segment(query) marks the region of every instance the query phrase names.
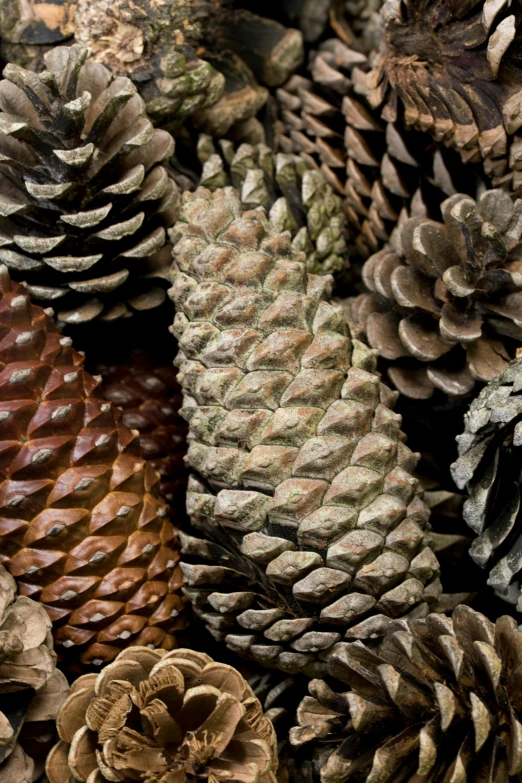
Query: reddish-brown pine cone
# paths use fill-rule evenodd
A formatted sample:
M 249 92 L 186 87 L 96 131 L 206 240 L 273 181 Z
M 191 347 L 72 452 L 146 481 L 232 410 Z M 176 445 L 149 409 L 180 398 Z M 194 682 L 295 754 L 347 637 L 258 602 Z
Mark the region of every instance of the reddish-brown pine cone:
M 137 434 L 122 424 L 120 411 L 97 393 L 98 381 L 83 369 L 83 356 L 72 349 L 70 338 L 62 336 L 47 312 L 32 304 L 24 288 L 11 281 L 5 267 L 0 270 L 0 560 L 17 580 L 20 593 L 42 602 L 54 624 L 57 652 L 73 651 L 83 663 L 101 664 L 113 659 L 124 646 L 135 644 L 170 650 L 176 645 L 173 632 L 181 625 L 183 604 L 176 532 L 168 518 L 166 505 L 158 498 L 158 475 L 139 454 Z

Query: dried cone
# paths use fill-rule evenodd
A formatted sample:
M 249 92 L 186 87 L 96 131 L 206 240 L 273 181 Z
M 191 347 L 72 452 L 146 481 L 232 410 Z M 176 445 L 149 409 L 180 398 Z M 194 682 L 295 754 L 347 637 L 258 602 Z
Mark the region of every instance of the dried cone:
M 184 395 L 182 414 L 190 421 L 188 460 L 196 475 L 189 480 L 187 507 L 193 523 L 208 540 L 182 535 L 187 593 L 214 635 L 233 649 L 267 666 L 313 675 L 324 670 L 324 661 L 340 638 L 371 638 L 382 633 L 393 617 L 426 612 L 439 596 L 438 561 L 425 542 L 429 515 L 411 473 L 418 459 L 403 443 L 399 417 L 389 409 L 395 397 L 375 373 L 375 355 L 361 343 L 350 338 L 341 306 L 330 302 L 332 277 L 306 274 L 303 255 L 292 252 L 289 234 L 274 233 L 262 209 L 245 212 L 231 187 L 211 193 L 201 187 L 193 194 L 185 193 L 182 216 L 171 235 L 176 244 L 172 295 L 178 310 L 173 328 L 181 349 L 177 358 Z
M 126 363 L 99 367 L 98 371 L 102 377 L 101 392 L 103 397 L 122 409 L 122 421 L 129 429 L 139 431 L 141 450 L 148 462 L 160 475 L 159 493 L 169 505 L 173 515 L 179 515 L 185 504 L 187 469 L 183 460 L 186 449 L 186 422 L 178 415 L 182 404 L 181 390 L 176 378 L 176 371 L 172 364 L 155 364 L 145 352 L 134 352 Z
M 325 681 L 315 680 L 308 685 L 311 696 L 305 697 L 298 711 L 299 726 L 291 730 L 290 738 L 295 746 L 318 740 L 317 762 L 322 783 L 337 783 L 344 780 L 372 783 L 411 783 L 415 781 L 477 783 L 481 781 L 515 782 L 522 779 L 522 754 L 519 738 L 522 731 L 522 700 L 519 682 L 521 674 L 522 635 L 512 617 L 502 617 L 494 624 L 481 614 L 465 606 L 458 606 L 450 618 L 436 613 L 410 623 L 398 623 L 385 638 L 378 654 L 361 643 L 340 644 L 329 662 L 329 673 L 337 680 L 331 689 Z
M 238 192 L 242 205 L 246 208 L 263 207 L 268 215 L 271 227 L 277 232 L 290 231 L 292 238 L 292 249 L 305 252 L 307 270 L 315 274 L 330 274 L 343 272 L 349 265 L 346 241 L 347 225 L 341 201 L 319 171 L 315 169 L 305 157 L 281 153 L 275 154 L 264 144 L 242 144 L 236 148 L 231 142 L 222 140 L 217 148 L 209 136 L 201 135 L 198 144 L 198 155 L 203 168 L 198 183 L 213 192 L 219 187 L 233 185 Z
M 493 185 L 519 191 L 522 185 L 522 115 L 521 111 L 520 30 L 522 7 L 519 1 L 484 0 L 401 0 L 386 3 L 381 13 L 386 24 L 380 51 L 373 59 L 373 67 L 370 73 L 356 73 L 356 89 L 366 96 L 371 106 L 379 110 L 386 121 L 394 122 L 402 111 L 407 125 L 429 133 L 437 140 L 459 151 L 463 163 L 480 162 Z
M 331 5 L 330 21 L 332 26 L 341 40 L 360 51 L 367 53 L 378 48 L 381 40 L 383 20 L 380 11 L 384 0 L 332 0 Z
M 163 277 L 170 250 L 165 245 L 165 229 L 176 213 L 177 189 L 160 163 L 171 155 L 175 145 L 169 133 L 154 129 L 144 114 L 144 105 L 131 81 L 123 77 L 113 78 L 105 66 L 85 61 L 88 52 L 78 45 L 50 50 L 45 57 L 48 70 L 37 74 L 9 64 L 4 70 L 4 80 L 0 82 L 0 179 L 2 194 L 0 202 L 1 261 L 8 265 L 16 279 L 26 281 L 31 295 L 40 302 L 53 304 L 61 321 L 75 324 L 99 317 L 113 319 L 158 306 L 165 298 Z
M 0 500 L 0 560 L 17 580 L 21 594 L 41 601 L 55 625 L 55 642 L 60 652 L 70 651 L 83 662 L 99 664 L 113 659 L 121 648 L 133 642 L 171 650 L 175 643 L 172 633 L 180 625 L 183 600 L 179 592 L 181 581 L 175 532 L 157 492 L 158 476 L 139 455 L 137 435 L 122 424 L 120 411 L 97 394 L 97 380 L 83 369 L 83 357 L 71 348 L 71 339 L 62 337 L 46 313 L 31 303 L 23 287 L 11 282 L 4 266 L 0 278 L 0 328 L 3 336 L 0 351 L 0 436 L 4 457 L 1 469 Z
M 232 780 L 244 783 L 275 783 L 278 762 L 274 729 L 249 685 L 234 667 L 215 662 L 206 654 L 183 648 L 167 653 L 142 647 L 131 647 L 123 652 L 98 675 L 86 675 L 75 682 L 58 718 L 58 728 L 61 740 L 50 753 L 46 768 L 50 783 L 64 783 L 68 781 L 149 781 L 153 783 L 180 783 L 197 780 L 218 783 Z
M 421 399 L 429 398 L 437 388 L 448 395 L 461 395 L 471 391 L 476 381 L 488 382 L 503 370 L 522 340 L 522 266 L 521 261 L 522 199 L 515 202 L 502 190 L 485 191 L 477 202 L 461 193 L 450 198 L 442 204 L 443 224 L 421 218 L 410 219 L 398 227 L 392 247 L 386 248 L 369 258 L 363 268 L 363 280 L 371 293 L 360 295 L 352 305 L 352 316 L 364 325 L 369 342 L 390 363 L 388 374 L 394 385 L 406 396 Z
M 516 359 L 476 397 L 465 417 L 465 432 L 458 437 L 459 458 L 451 467 L 453 478 L 460 489 L 466 488 L 469 496 L 463 507 L 463 517 L 476 536 L 470 549 L 470 553 L 474 561 L 489 572 L 488 584 L 509 601 L 517 604 L 518 611 L 522 611 L 522 597 L 520 584 L 522 565 L 520 525 L 520 473 L 521 459 L 518 447 L 522 443 L 520 421 L 522 406 L 522 359 Z
M 63 674 L 55 668 L 56 656 L 53 650 L 50 620 L 42 606 L 26 597 L 16 595 L 16 582 L 0 565 L 0 779 L 5 783 L 32 783 L 42 771 L 44 758 L 55 739 L 54 722 L 61 706 L 68 694 L 69 687 Z

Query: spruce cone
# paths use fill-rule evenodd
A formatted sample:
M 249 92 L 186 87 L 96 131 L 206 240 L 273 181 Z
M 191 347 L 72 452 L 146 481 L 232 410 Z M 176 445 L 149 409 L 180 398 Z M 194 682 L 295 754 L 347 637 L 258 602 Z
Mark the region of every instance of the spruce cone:
M 122 422 L 128 428 L 139 432 L 141 449 L 148 462 L 160 475 L 159 491 L 162 498 L 170 505 L 172 513 L 178 515 L 184 507 L 187 473 L 183 458 L 186 448 L 185 442 L 187 426 L 179 414 L 182 403 L 181 390 L 176 379 L 177 372 L 171 364 L 154 364 L 144 351 L 131 354 L 129 361 L 123 364 L 99 367 L 98 372 L 102 375 L 101 395 L 122 409 Z
M 38 603 L 22 596 L 16 597 L 16 582 L 0 565 L 0 779 L 5 783 L 32 783 L 42 771 L 44 759 L 55 738 L 54 722 L 62 703 L 66 699 L 69 688 L 64 675 L 55 668 L 56 656 L 53 650 L 51 623 L 44 609 Z
M 177 358 L 184 395 L 183 415 L 190 420 L 188 462 L 197 474 L 189 479 L 187 510 L 207 541 L 183 535 L 184 571 L 188 595 L 216 638 L 266 666 L 313 675 L 324 670 L 324 661 L 341 637 L 366 638 L 381 634 L 393 617 L 424 612 L 439 597 L 438 562 L 425 542 L 429 515 L 412 474 L 417 458 L 403 443 L 399 417 L 389 409 L 396 396 L 377 377 L 373 352 L 349 336 L 342 308 L 330 301 L 332 278 L 306 274 L 304 255 L 292 252 L 289 235 L 274 233 L 261 209 L 245 212 L 231 187 L 213 193 L 200 187 L 194 194 L 184 193 L 183 216 L 171 234 L 176 244 L 172 296 L 178 309 L 173 329 L 181 347 Z
M 304 699 L 298 711 L 299 725 L 291 731 L 291 741 L 296 745 L 317 739 L 323 748 L 315 759 L 323 783 L 335 783 L 346 780 L 373 783 L 412 783 L 417 780 L 435 783 L 494 781 L 501 783 L 520 781 L 522 773 L 522 751 L 519 739 L 522 731 L 522 699 L 520 687 L 522 648 L 522 635 L 512 617 L 501 617 L 494 625 L 481 614 L 465 606 L 455 608 L 452 619 L 439 614 L 407 623 L 400 622 L 385 638 L 377 655 L 361 643 L 340 644 L 330 659 L 329 672 L 336 680 L 333 691 L 324 681 L 316 680 L 309 684 L 310 696 Z
M 492 184 L 519 191 L 522 185 L 522 137 L 518 132 L 522 126 L 521 98 L 520 33 L 522 6 L 519 0 L 508 2 L 496 0 L 400 0 L 386 3 L 382 11 L 386 26 L 380 52 L 374 59 L 372 72 L 355 74 L 357 92 L 364 93 L 372 107 L 381 111 L 386 121 L 394 122 L 402 111 L 407 125 L 431 134 L 437 140 L 458 150 L 464 163 L 481 162 L 485 172 L 492 180 Z
M 52 49 L 45 57 L 48 70 L 38 75 L 9 64 L 0 83 L 0 138 L 2 195 L 0 201 L 1 261 L 8 265 L 18 280 L 26 280 L 32 297 L 57 307 L 59 320 L 75 324 L 101 316 L 106 319 L 129 316 L 133 310 L 147 310 L 164 302 L 163 280 L 168 252 L 165 227 L 176 213 L 177 188 L 159 163 L 173 153 L 174 143 L 168 132 L 154 129 L 144 114 L 143 103 L 129 79 L 121 77 L 114 79 L 104 66 L 85 62 L 87 51 L 77 45 Z
M 370 345 L 390 362 L 388 373 L 394 385 L 406 396 L 421 399 L 429 398 L 437 388 L 448 395 L 461 395 L 471 391 L 476 381 L 488 382 L 503 370 L 522 340 L 522 266 L 521 262 L 522 200 L 513 201 L 503 190 L 485 191 L 477 202 L 461 193 L 442 203 L 443 224 L 421 218 L 412 218 L 399 226 L 392 246 L 372 256 L 363 267 L 363 280 L 371 293 L 363 294 L 352 303 L 352 316 L 364 325 Z
M 238 192 L 242 205 L 246 208 L 263 207 L 268 215 L 271 226 L 276 232 L 291 231 L 293 250 L 305 252 L 307 270 L 315 274 L 340 273 L 348 267 L 346 238 L 347 230 L 346 220 L 340 199 L 324 179 L 323 175 L 310 164 L 306 157 L 280 153 L 274 155 L 268 146 L 261 144 L 256 145 L 242 144 L 236 149 L 231 142 L 221 141 L 219 147 L 220 153 L 209 136 L 201 135 L 198 144 L 198 155 L 203 167 L 198 183 L 212 191 L 227 185 L 233 185 Z
M 149 781 L 153 783 L 182 783 L 186 781 L 261 783 L 275 783 L 277 766 L 276 740 L 272 724 L 263 714 L 261 706 L 249 685 L 233 667 L 215 662 L 206 654 L 186 649 L 176 650 L 168 654 L 143 647 L 131 647 L 123 652 L 98 675 L 86 675 L 75 682 L 58 718 L 58 728 L 61 740 L 50 753 L 46 768 L 50 783 L 63 783 L 67 780 Z
M 463 507 L 464 519 L 477 536 L 469 551 L 475 562 L 489 571 L 488 584 L 509 601 L 517 604 L 518 611 L 522 611 L 522 597 L 520 585 L 522 563 L 520 526 L 521 518 L 520 504 L 521 460 L 517 447 L 522 443 L 519 420 L 522 407 L 522 359 L 516 359 L 473 400 L 466 417 L 464 433 L 458 437 L 459 458 L 451 467 L 453 478 L 460 489 L 467 489 L 469 496 Z
M 122 424 L 119 411 L 96 394 L 97 380 L 83 369 L 83 357 L 72 349 L 70 338 L 62 337 L 45 312 L 31 304 L 23 287 L 10 282 L 5 266 L 0 275 L 0 323 L 3 337 L 0 349 L 0 435 L 3 454 L 0 489 L 0 560 L 17 580 L 21 594 L 41 601 L 55 625 L 55 642 L 64 653 L 71 648 L 76 660 L 100 664 L 115 657 L 120 648 L 131 642 L 170 649 L 175 645 L 172 633 L 180 625 L 183 602 L 175 531 L 167 517 L 167 508 L 157 497 L 158 474 L 139 455 L 136 434 Z

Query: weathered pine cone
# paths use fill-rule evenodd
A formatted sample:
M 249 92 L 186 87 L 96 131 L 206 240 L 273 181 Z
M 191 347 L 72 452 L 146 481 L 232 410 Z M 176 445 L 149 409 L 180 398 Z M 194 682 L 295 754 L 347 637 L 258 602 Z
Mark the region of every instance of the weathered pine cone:
M 502 189 L 483 192 L 478 202 L 462 194 L 451 197 L 442 204 L 443 224 L 421 218 L 413 218 L 398 226 L 392 245 L 372 256 L 363 266 L 363 279 L 370 292 L 357 298 L 351 307 L 352 317 L 364 325 L 369 342 L 389 364 L 388 374 L 394 385 L 406 396 L 421 399 L 429 398 L 437 388 L 448 395 L 461 395 L 471 391 L 476 381 L 488 382 L 503 370 L 522 339 L 522 271 L 520 238 L 522 234 L 522 200 L 513 201 Z
M 114 78 L 104 66 L 86 61 L 87 50 L 77 45 L 50 50 L 45 57 L 48 70 L 37 74 L 9 64 L 4 70 L 4 80 L 0 82 L 0 184 L 0 260 L 8 266 L 17 280 L 25 280 L 32 297 L 57 309 L 59 320 L 75 324 L 96 318 L 115 319 L 158 306 L 165 300 L 164 278 L 169 251 L 165 230 L 176 214 L 177 188 L 160 163 L 172 154 L 175 142 L 167 132 L 154 129 L 144 113 L 144 105 L 131 81 L 123 77 Z
M 178 310 L 173 327 L 181 348 L 177 358 L 184 396 L 182 414 L 190 421 L 188 460 L 196 475 L 189 480 L 187 508 L 193 523 L 208 540 L 182 535 L 186 592 L 214 635 L 233 649 L 265 665 L 312 676 L 324 670 L 324 661 L 342 636 L 371 638 L 382 633 L 393 617 L 425 613 L 440 595 L 437 558 L 425 543 L 429 514 L 411 474 L 418 458 L 403 443 L 399 417 L 390 408 L 396 398 L 375 373 L 375 356 L 364 344 L 350 338 L 342 307 L 330 301 L 332 277 L 306 274 L 303 254 L 293 254 L 289 235 L 273 232 L 263 210 L 245 211 L 231 187 L 211 193 L 200 187 L 194 194 L 184 193 L 182 217 L 171 234 L 176 245 L 172 295 Z
M 332 688 L 325 681 L 315 680 L 308 685 L 311 696 L 305 697 L 298 711 L 299 726 L 291 730 L 290 739 L 296 746 L 312 741 L 317 742 L 315 764 L 322 782 L 410 783 L 414 781 L 436 783 L 519 782 L 522 778 L 522 702 L 520 686 L 522 653 L 522 635 L 512 617 L 502 617 L 494 624 L 481 614 L 465 606 L 458 606 L 450 618 L 436 613 L 410 623 L 398 622 L 385 638 L 377 654 L 359 642 L 339 645 L 329 662 Z
M 158 475 L 139 455 L 137 432 L 123 426 L 119 409 L 102 399 L 97 388 L 99 382 L 83 369 L 84 357 L 71 348 L 71 339 L 62 336 L 44 310 L 31 304 L 24 288 L 10 281 L 5 266 L 0 269 L 0 326 L 3 337 L 0 349 L 0 442 L 3 455 L 0 467 L 0 560 L 18 581 L 20 593 L 42 602 L 54 624 L 57 649 L 87 663 L 99 664 L 113 659 L 122 647 L 135 643 L 170 649 L 175 645 L 173 631 L 182 626 L 184 601 L 180 593 L 181 576 L 176 536 L 164 503 L 158 497 Z
M 53 648 L 50 620 L 42 606 L 26 597 L 16 595 L 16 583 L 3 566 L 0 566 L 0 779 L 5 783 L 33 783 L 42 771 L 46 755 L 55 740 L 54 722 L 61 706 L 68 694 L 69 686 L 63 674 L 55 668 L 56 658 Z
M 243 677 L 231 666 L 215 662 L 206 654 L 186 649 L 166 653 L 142 647 L 129 647 L 98 675 L 84 675 L 73 684 L 70 696 L 61 709 L 57 724 L 61 740 L 49 754 L 46 769 L 50 783 L 64 783 L 68 781 L 147 781 L 151 783 L 182 783 L 186 781 L 274 783 L 278 763 L 275 734 L 270 720 L 264 716 L 260 703 Z
M 451 467 L 453 477 L 459 489 L 466 489 L 469 496 L 463 507 L 463 518 L 477 536 L 471 546 L 470 553 L 475 562 L 489 571 L 488 584 L 509 602 L 517 604 L 517 609 L 522 612 L 521 576 L 522 566 L 520 525 L 521 521 L 520 500 L 521 481 L 520 477 L 521 459 L 518 447 L 522 444 L 520 418 L 522 407 L 522 359 L 516 359 L 474 399 L 465 418 L 464 433 L 457 437 L 459 458 Z

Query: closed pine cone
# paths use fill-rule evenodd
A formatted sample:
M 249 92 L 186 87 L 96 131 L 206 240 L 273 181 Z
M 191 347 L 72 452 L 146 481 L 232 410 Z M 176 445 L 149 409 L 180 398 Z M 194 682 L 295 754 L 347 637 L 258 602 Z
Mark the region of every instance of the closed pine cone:
M 522 199 L 515 202 L 502 190 L 485 191 L 477 202 L 460 193 L 442 204 L 443 224 L 420 218 L 410 219 L 398 227 L 393 245 L 372 256 L 363 266 L 363 279 L 371 293 L 360 295 L 352 305 L 352 317 L 364 324 L 369 342 L 390 363 L 388 373 L 395 386 L 406 396 L 422 399 L 430 398 L 436 388 L 448 395 L 460 395 L 470 392 L 476 381 L 487 382 L 501 372 L 522 340 L 522 271 L 520 238 L 522 234 Z
M 410 783 L 424 781 L 432 783 L 476 783 L 483 781 L 514 783 L 522 780 L 522 752 L 519 738 L 522 731 L 522 702 L 520 684 L 522 652 L 522 635 L 512 617 L 502 617 L 494 624 L 481 614 L 465 606 L 458 606 L 450 618 L 436 613 L 408 624 L 401 622 L 385 637 L 378 654 L 359 643 L 339 645 L 329 664 L 332 688 L 324 681 L 316 680 L 309 684 L 310 695 L 304 699 L 298 711 L 299 726 L 291 730 L 290 739 L 296 746 L 317 740 L 315 762 L 322 782 Z
M 3 336 L 0 352 L 0 435 L 2 451 L 0 494 L 0 560 L 17 580 L 21 594 L 42 602 L 55 626 L 55 642 L 61 654 L 69 650 L 85 663 L 100 663 L 110 660 L 130 641 L 171 650 L 175 643 L 172 632 L 181 625 L 183 601 L 175 531 L 167 517 L 167 507 L 157 498 L 158 475 L 139 455 L 137 435 L 122 424 L 120 411 L 96 392 L 98 381 L 83 369 L 83 357 L 72 349 L 70 338 L 62 337 L 44 310 L 31 304 L 24 288 L 11 282 L 4 266 L 0 278 L 0 322 Z
M 292 253 L 289 235 L 273 232 L 262 210 L 245 211 L 231 187 L 211 193 L 200 187 L 194 194 L 184 193 L 182 217 L 171 234 L 176 246 L 172 295 L 178 310 L 173 327 L 181 348 L 177 358 L 184 396 L 182 414 L 190 421 L 188 460 L 196 475 L 189 479 L 187 510 L 207 541 L 182 534 L 186 591 L 214 635 L 233 649 L 265 665 L 310 675 L 324 670 L 324 661 L 342 636 L 371 638 L 382 633 L 392 617 L 425 612 L 439 597 L 438 561 L 425 542 L 429 514 L 411 474 L 418 458 L 403 443 L 399 417 L 390 408 L 396 398 L 376 375 L 374 353 L 349 335 L 341 305 L 330 302 L 332 277 L 306 274 L 303 254 Z
M 98 675 L 85 675 L 75 682 L 58 718 L 58 728 L 61 740 L 50 753 L 46 768 L 50 783 L 64 783 L 68 781 L 143 781 L 147 783 L 182 783 L 189 781 L 260 783 L 275 783 L 278 763 L 275 733 L 271 723 L 263 714 L 261 705 L 246 681 L 233 667 L 215 662 L 206 654 L 187 649 L 179 649 L 170 653 L 139 647 L 131 647 L 123 652 Z
M 160 163 L 174 152 L 173 138 L 163 130 L 155 130 L 145 115 L 143 102 L 131 81 L 124 77 L 114 78 L 104 66 L 86 61 L 87 51 L 76 45 L 52 49 L 45 57 L 48 70 L 37 74 L 9 64 L 4 70 L 4 80 L 0 82 L 0 107 L 3 112 L 0 127 L 0 228 L 2 236 L 0 260 L 8 266 L 17 280 L 26 280 L 31 295 L 40 302 L 53 304 L 61 321 L 75 324 L 100 317 L 113 319 L 158 306 L 165 298 L 163 277 L 170 250 L 165 245 L 165 228 L 176 214 L 177 189 Z

